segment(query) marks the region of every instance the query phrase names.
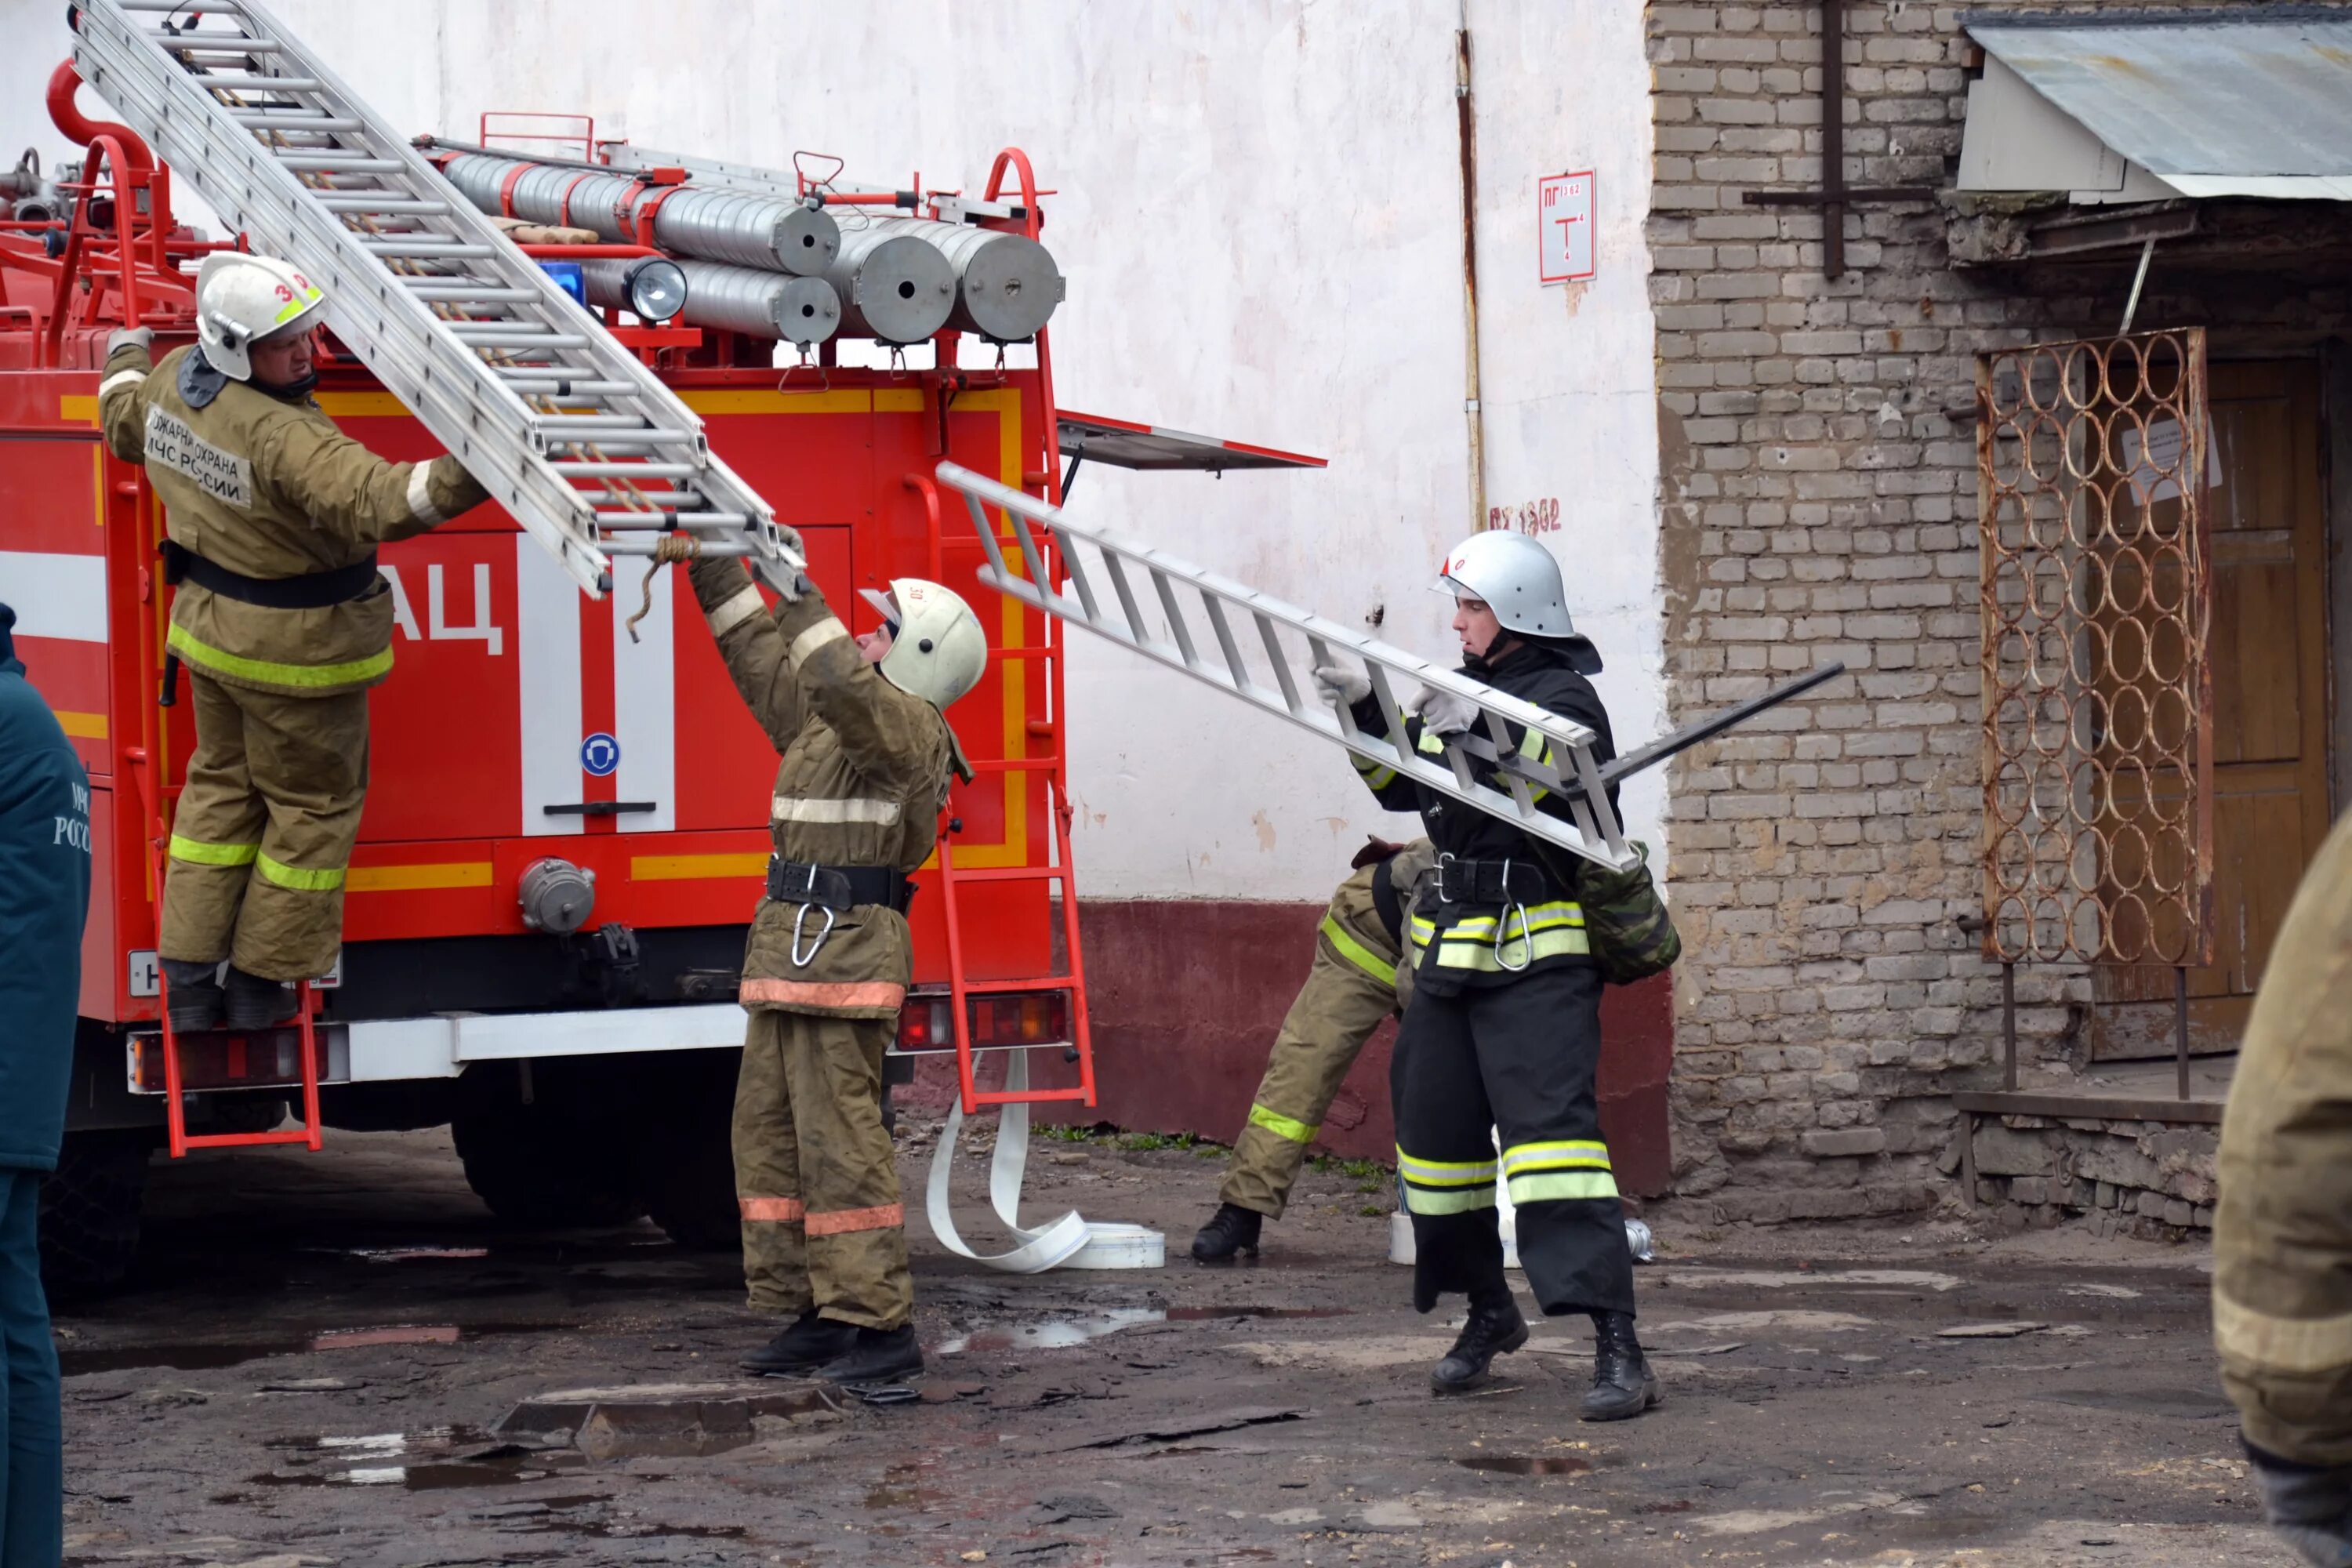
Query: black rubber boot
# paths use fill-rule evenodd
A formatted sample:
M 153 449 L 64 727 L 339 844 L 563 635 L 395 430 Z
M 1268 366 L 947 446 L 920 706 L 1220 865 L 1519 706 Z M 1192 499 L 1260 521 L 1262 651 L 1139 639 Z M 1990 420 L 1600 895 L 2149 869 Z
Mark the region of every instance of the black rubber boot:
M 834 1383 L 850 1384 L 889 1383 L 922 1373 L 925 1364 L 911 1323 L 894 1330 L 856 1329 L 854 1342 L 847 1351 L 816 1368 L 814 1375 Z
M 1528 1328 L 1515 1301 L 1507 1293 L 1482 1303 L 1473 1301 L 1465 1325 L 1450 1351 L 1430 1375 L 1433 1390 L 1441 1394 L 1465 1392 L 1486 1381 L 1489 1363 L 1494 1356 L 1517 1351 L 1527 1342 Z
M 852 1351 L 858 1333 L 857 1326 L 821 1318 L 812 1310 L 758 1350 L 744 1357 L 740 1363 L 745 1370 L 767 1376 L 811 1375 L 819 1367 Z
M 251 1031 L 278 1026 L 293 1018 L 299 1005 L 296 992 L 289 985 L 247 973 L 232 964 L 226 973 L 224 1026 L 231 1031 Z
M 175 1034 L 199 1034 L 221 1027 L 226 1003 L 215 963 L 166 959 L 160 961 L 167 987 L 167 1003 L 171 1024 Z
M 1597 1312 L 1591 1315 L 1596 1330 L 1595 1381 L 1581 1403 L 1580 1418 L 1589 1421 L 1629 1420 L 1660 1403 L 1662 1395 L 1637 1341 L 1633 1315 L 1620 1312 Z
M 1264 1216 L 1259 1213 L 1230 1204 L 1222 1204 L 1209 1223 L 1199 1231 L 1192 1246 L 1192 1255 L 1197 1263 L 1215 1265 L 1233 1263 L 1238 1256 L 1257 1257 Z

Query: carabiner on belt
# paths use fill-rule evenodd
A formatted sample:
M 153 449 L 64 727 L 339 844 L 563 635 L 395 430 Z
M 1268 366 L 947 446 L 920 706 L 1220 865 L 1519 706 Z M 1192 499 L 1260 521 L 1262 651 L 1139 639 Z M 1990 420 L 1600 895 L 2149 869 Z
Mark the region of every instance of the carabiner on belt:
M 801 904 L 793 925 L 789 955 L 791 963 L 797 968 L 806 968 L 821 950 L 835 923 L 835 912 L 830 906 L 816 906 L 805 901 Z M 800 951 L 805 918 L 812 907 L 821 907 L 824 917 L 823 926 L 805 953 Z M 816 865 L 810 863 L 805 891 L 813 897 L 815 890 Z
M 1496 925 L 1496 961 L 1498 968 L 1508 973 L 1516 973 L 1525 972 L 1532 963 L 1532 936 L 1524 902 L 1510 897 L 1509 873 L 1511 863 L 1507 858 L 1503 861 L 1502 884 L 1507 901 Z M 1517 910 L 1520 930 L 1520 940 L 1526 955 L 1518 965 L 1508 964 L 1504 956 L 1511 911 Z

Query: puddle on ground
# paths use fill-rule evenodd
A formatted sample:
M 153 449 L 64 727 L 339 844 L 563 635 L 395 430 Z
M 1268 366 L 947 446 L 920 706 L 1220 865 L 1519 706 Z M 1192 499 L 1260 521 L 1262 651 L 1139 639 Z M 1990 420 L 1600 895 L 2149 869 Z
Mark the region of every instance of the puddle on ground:
M 740 1539 L 750 1532 L 745 1525 L 689 1526 L 646 1523 L 635 1521 L 596 1521 L 551 1519 L 506 1530 L 501 1532 L 520 1535 L 564 1534 L 614 1540 L 651 1540 L 669 1538 L 714 1539 Z
M 1075 1347 L 1134 1326 L 1168 1321 L 1171 1313 L 1160 1309 L 1111 1309 L 1075 1318 L 1031 1323 L 996 1325 L 950 1337 L 932 1347 L 935 1354 L 954 1355 L 971 1351 L 1002 1351 Z
M 968 1352 L 1072 1348 L 1138 1325 L 1165 1322 L 1253 1319 L 1323 1319 L 1351 1315 L 1353 1310 L 1331 1307 L 1284 1307 L 1243 1305 L 1172 1307 L 1165 1309 L 1109 1309 L 1081 1316 L 1034 1322 L 990 1325 L 948 1338 L 929 1348 L 933 1354 L 953 1355 Z
M 60 1348 L 60 1373 L 70 1377 L 135 1369 L 160 1368 L 184 1371 L 217 1370 L 278 1357 L 365 1347 L 422 1344 L 448 1345 L 469 1339 L 573 1331 L 578 1325 L 555 1321 L 475 1325 L 383 1325 L 325 1331 L 310 1335 L 280 1340 L 152 1344 L 95 1348 Z
M 1561 1475 L 1586 1473 L 1593 1468 L 1591 1460 L 1573 1456 L 1516 1456 L 1478 1454 L 1457 1458 L 1454 1462 L 1460 1466 L 1480 1471 L 1522 1476 Z

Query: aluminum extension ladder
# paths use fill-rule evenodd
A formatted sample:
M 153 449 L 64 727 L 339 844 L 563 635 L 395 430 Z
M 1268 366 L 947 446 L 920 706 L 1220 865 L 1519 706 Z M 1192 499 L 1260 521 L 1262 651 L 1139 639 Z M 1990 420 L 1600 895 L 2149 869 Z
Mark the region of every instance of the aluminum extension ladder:
M 319 279 L 331 295 L 324 315 L 339 337 L 593 596 L 611 589 L 611 556 L 743 555 L 772 584 L 787 584 L 803 564 L 766 503 L 709 451 L 700 420 L 589 312 L 568 296 L 263 7 L 250 0 L 85 0 L 79 7 L 76 68 L 236 230 Z
M 1624 838 L 1606 791 L 1622 780 L 1844 673 L 1836 660 L 1601 764 L 1592 757 L 1593 732 L 1580 724 L 1134 541 L 949 461 L 937 466 L 937 481 L 962 495 L 987 560 L 976 575 L 998 592 L 1112 640 L 1338 742 L 1352 753 L 1603 866 L 1628 869 L 1641 858 Z M 1345 705 L 1326 701 L 1311 681 L 1312 668 L 1334 663 L 1362 670 L 1382 711 L 1396 715 L 1406 683 L 1424 683 L 1470 700 L 1480 712 L 1469 731 L 1423 740 L 1442 751 L 1409 751 L 1400 724 L 1387 735 L 1366 734 Z M 1186 616 L 1180 587 L 1196 600 L 1216 645 L 1205 653 Z M 1054 584 L 1032 523 L 1051 532 L 1066 588 Z M 1145 616 L 1136 579 L 1145 578 L 1165 620 L 1165 634 Z M 1568 801 L 1570 820 L 1538 810 L 1539 791 L 1558 794 Z M 1234 626 L 1249 622 L 1263 657 L 1247 655 Z M 1512 743 L 1507 724 L 1549 742 L 1549 747 Z M 1481 763 L 1493 769 L 1501 788 L 1478 777 Z M 1004 515 L 1003 533 L 989 519 L 991 506 Z M 1108 613 L 1102 598 L 1105 584 L 1117 602 Z M 1017 550 L 1019 571 L 1008 559 L 1007 542 Z

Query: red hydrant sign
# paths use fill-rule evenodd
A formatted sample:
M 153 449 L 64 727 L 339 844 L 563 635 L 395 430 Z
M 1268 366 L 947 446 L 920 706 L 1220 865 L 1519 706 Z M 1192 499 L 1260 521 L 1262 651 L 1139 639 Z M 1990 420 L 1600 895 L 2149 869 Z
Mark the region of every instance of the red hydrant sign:
M 1546 284 L 1591 279 L 1595 273 L 1593 234 L 1593 172 L 1589 170 L 1540 178 L 1538 184 L 1538 212 L 1540 282 Z

